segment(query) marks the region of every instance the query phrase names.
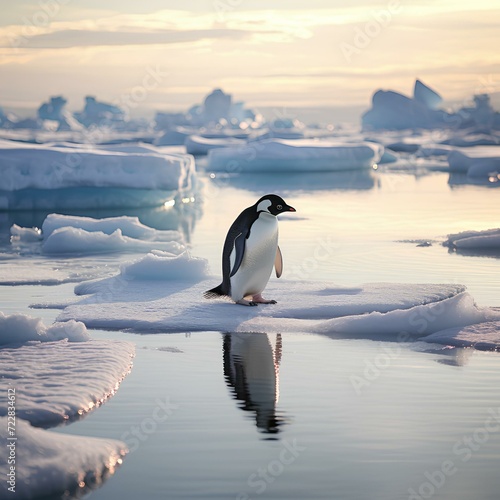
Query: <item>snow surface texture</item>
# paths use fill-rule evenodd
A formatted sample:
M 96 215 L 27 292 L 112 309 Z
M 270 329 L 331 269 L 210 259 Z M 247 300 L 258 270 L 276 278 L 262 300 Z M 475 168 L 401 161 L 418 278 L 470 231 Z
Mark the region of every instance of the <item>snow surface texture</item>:
M 500 321 L 488 322 L 462 327 L 447 329 L 428 336 L 425 340 L 432 342 L 448 344 L 459 347 L 473 347 L 477 349 L 488 350 L 500 350 Z
M 98 406 L 115 393 L 121 381 L 130 370 L 132 358 L 135 352 L 133 344 L 127 342 L 102 340 L 90 340 L 84 324 L 72 321 L 64 323 L 56 323 L 47 329 L 40 319 L 18 314 L 6 316 L 0 312 L 0 378 L 17 389 L 16 416 L 39 426 L 53 426 L 81 416 Z M 0 396 L 0 415 L 5 415 L 7 410 L 7 394 L 3 392 Z
M 270 332 L 293 331 L 319 333 L 328 335 L 353 337 L 392 336 L 395 341 L 402 332 L 417 336 L 425 336 L 444 329 L 500 319 L 500 312 L 489 309 L 479 309 L 462 285 L 367 284 L 357 288 L 342 288 L 315 282 L 293 282 L 289 281 L 271 282 L 265 292 L 266 297 L 278 300 L 278 304 L 247 308 L 221 300 L 208 301 L 202 298 L 203 292 L 214 285 L 216 279 L 208 280 L 199 275 L 190 280 L 172 280 L 167 271 L 164 275 L 165 281 L 156 283 L 147 279 L 149 271 L 137 272 L 133 281 L 126 279 L 128 266 L 123 266 L 121 276 L 80 284 L 74 289 L 77 294 L 93 294 L 76 304 L 68 306 L 59 317 L 60 321 L 79 319 L 92 328 L 128 329 L 139 332 L 173 332 L 210 330 L 221 331 L 263 331 Z M 155 265 L 149 256 L 147 268 Z M 185 257 L 184 266 L 190 266 L 189 257 Z
M 10 485 L 7 481 L 8 462 L 4 459 L 0 464 L 0 472 L 2 479 L 0 486 L 0 497 L 29 499 L 34 498 L 79 498 L 92 489 L 99 487 L 116 469 L 121 463 L 126 451 L 126 445 L 120 441 L 67 435 L 34 428 L 29 423 L 17 418 L 16 423 L 16 432 L 18 439 L 15 451 L 17 464 L 16 471 L 15 494 L 8 490 Z M 8 426 L 7 417 L 0 417 L 0 438 L 5 452 L 10 450 L 6 447 Z
M 353 143 L 308 139 L 287 140 L 279 139 L 265 139 L 265 140 L 250 142 L 243 146 L 236 146 L 214 149 L 208 151 L 208 162 L 207 169 L 213 171 L 222 171 L 230 173 L 265 171 L 273 172 L 282 171 L 303 171 L 307 172 L 318 171 L 334 171 L 372 168 L 382 157 L 384 150 L 382 145 L 371 143 Z
M 145 206 L 158 205 L 174 197 L 177 192 L 193 188 L 195 170 L 194 159 L 191 155 L 166 154 L 143 147 L 140 152 L 118 151 L 96 147 L 65 147 L 65 145 L 48 145 L 22 144 L 18 142 L 0 140 L 0 176 L 2 180 L 0 192 L 0 209 L 69 208 L 93 208 L 117 206 Z
M 14 225 L 11 229 L 11 242 L 15 244 L 29 243 L 43 238 L 42 249 L 43 253 L 51 255 L 66 255 L 71 254 L 86 255 L 132 251 L 148 251 L 154 248 L 167 251 L 174 254 L 179 254 L 185 249 L 183 236 L 178 231 L 168 230 L 162 231 L 151 228 L 140 223 L 139 218 L 126 216 L 100 219 L 95 219 L 88 217 L 67 216 L 56 214 L 49 214 L 42 225 L 42 232 L 37 228 L 24 228 Z
M 481 250 L 488 250 L 500 252 L 500 228 L 492 229 L 481 231 L 467 231 L 448 235 L 448 240 L 443 244 L 445 245 L 460 250 L 472 250 L 476 249 Z

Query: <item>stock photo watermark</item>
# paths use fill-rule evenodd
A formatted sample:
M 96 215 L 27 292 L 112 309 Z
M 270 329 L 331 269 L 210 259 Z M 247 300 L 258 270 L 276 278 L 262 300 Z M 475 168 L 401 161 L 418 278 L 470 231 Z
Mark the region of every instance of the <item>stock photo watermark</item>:
M 313 250 L 311 255 L 303 259 L 300 264 L 292 265 L 290 272 L 288 274 L 288 278 L 291 279 L 304 280 L 309 279 L 312 274 L 319 269 L 322 264 L 326 262 L 330 262 L 335 253 L 340 247 L 339 243 L 332 240 L 331 236 L 328 235 L 319 239 Z
M 358 26 L 355 27 L 353 36 L 351 43 L 343 42 L 339 45 L 345 59 L 348 63 L 352 62 L 353 57 L 362 53 L 372 42 L 376 38 L 381 34 L 383 30 L 391 24 L 395 16 L 401 12 L 402 6 L 400 0 L 391 0 L 387 5 L 385 9 L 376 10 L 371 12 L 371 19 L 365 23 L 362 27 Z
M 294 463 L 307 448 L 298 444 L 297 439 L 293 438 L 291 441 L 285 440 L 277 458 L 272 460 L 265 466 L 260 467 L 248 477 L 247 484 L 255 493 L 247 493 L 241 492 L 236 496 L 236 500 L 251 500 L 252 495 L 262 495 L 268 488 L 271 485 L 282 475 L 287 467 Z
M 11 48 L 18 49 L 28 44 L 30 38 L 38 34 L 40 29 L 47 28 L 60 12 L 63 6 L 68 4 L 73 0 L 46 0 L 38 2 L 38 8 L 34 13 L 29 16 L 23 16 L 21 19 L 22 22 L 21 33 L 16 35 L 10 34 L 9 36 Z
M 423 500 L 430 499 L 444 487 L 448 480 L 459 472 L 460 466 L 470 461 L 473 457 L 491 438 L 493 434 L 497 434 L 500 430 L 500 407 L 498 408 L 488 408 L 488 415 L 484 420 L 482 425 L 469 434 L 465 435 L 453 444 L 451 452 L 451 457 L 442 461 L 439 467 L 431 471 L 424 471 L 425 480 L 418 487 L 410 487 L 408 490 L 408 500 Z
M 167 421 L 180 407 L 180 406 L 171 402 L 169 397 L 167 397 L 162 400 L 160 398 L 156 398 L 155 403 L 150 415 L 142 419 L 138 425 L 133 425 L 119 437 L 120 439 L 125 442 L 130 452 L 134 452 L 140 447 L 142 443 L 146 442 L 150 436 L 157 432 L 159 425 Z
M 411 313 L 408 320 L 408 324 L 412 333 L 408 331 L 402 331 L 397 334 L 394 344 L 391 344 L 382 348 L 380 353 L 376 355 L 373 359 L 368 359 L 364 361 L 364 368 L 360 374 L 353 374 L 349 376 L 349 381 L 358 396 L 362 394 L 364 389 L 368 388 L 402 355 L 403 351 L 402 344 L 412 341 L 414 335 L 420 335 L 428 332 L 430 327 L 441 317 L 448 311 L 445 305 L 442 301 L 434 304 L 428 307 L 424 306 Z
M 113 104 L 121 108 L 126 114 L 132 109 L 136 108 L 141 104 L 145 102 L 152 91 L 156 89 L 164 80 L 168 76 L 172 73 L 168 71 L 164 71 L 161 66 L 157 64 L 155 67 L 147 67 L 144 75 L 141 80 L 141 84 L 132 87 L 129 91 L 122 94 L 120 96 L 117 100 L 113 101 Z
M 16 468 L 17 458 L 17 454 L 16 450 L 17 444 L 16 419 L 16 389 L 13 387 L 7 387 L 7 436 L 6 441 L 7 456 L 6 460 L 7 466 L 6 482 L 8 491 L 14 493 L 16 492 L 16 478 L 17 472 Z

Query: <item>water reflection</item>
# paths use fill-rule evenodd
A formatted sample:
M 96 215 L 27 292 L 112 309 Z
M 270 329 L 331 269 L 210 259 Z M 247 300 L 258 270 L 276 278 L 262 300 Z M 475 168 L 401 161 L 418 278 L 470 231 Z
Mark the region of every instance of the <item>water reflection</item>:
M 500 180 L 497 176 L 487 177 L 489 176 L 479 177 L 470 177 L 465 173 L 460 173 L 452 172 L 449 176 L 448 183 L 451 188 L 471 185 L 474 186 L 484 186 L 490 188 L 500 188 Z
M 435 347 L 431 345 L 432 346 L 424 346 L 421 348 L 421 352 L 437 356 L 436 361 L 437 363 L 449 366 L 460 367 L 464 367 L 469 363 L 474 352 L 474 348 L 464 347 L 442 346 L 440 345 Z
M 375 187 L 375 177 L 372 170 L 355 170 L 344 172 L 305 172 L 297 173 L 291 172 L 274 174 L 270 173 L 234 174 L 212 174 L 211 181 L 217 188 L 232 187 L 260 193 L 262 190 L 262 186 L 266 186 L 267 191 L 272 192 L 276 191 L 285 193 L 309 191 L 346 190 L 368 190 Z
M 282 334 L 270 335 L 263 333 L 226 333 L 223 338 L 223 369 L 225 379 L 241 409 L 251 413 L 255 419 L 257 429 L 266 434 L 277 434 L 284 420 L 278 414 L 276 408 L 279 397 L 279 370 L 282 352 Z

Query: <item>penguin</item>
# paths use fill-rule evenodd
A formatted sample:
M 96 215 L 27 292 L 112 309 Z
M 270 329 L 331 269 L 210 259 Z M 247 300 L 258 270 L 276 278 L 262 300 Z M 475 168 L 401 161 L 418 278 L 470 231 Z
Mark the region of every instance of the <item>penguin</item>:
M 290 206 L 280 197 L 274 194 L 269 194 L 262 197 L 253 205 L 245 209 L 236 219 L 230 227 L 224 243 L 222 259 L 223 280 L 220 285 L 204 293 L 204 297 L 208 299 L 220 296 L 230 296 L 235 303 L 247 306 L 256 306 L 260 303 L 265 304 L 276 304 L 276 300 L 266 300 L 261 295 L 268 282 L 274 265 L 278 279 L 281 275 L 283 267 L 282 255 L 278 243 L 278 221 L 276 216 L 285 212 L 296 212 L 294 208 Z M 247 299 L 250 295 L 252 300 Z

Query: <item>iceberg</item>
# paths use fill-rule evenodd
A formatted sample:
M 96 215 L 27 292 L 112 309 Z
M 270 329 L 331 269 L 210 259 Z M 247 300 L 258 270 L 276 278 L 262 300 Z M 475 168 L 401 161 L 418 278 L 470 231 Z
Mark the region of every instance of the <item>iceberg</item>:
M 120 441 L 88 437 L 72 436 L 35 428 L 18 417 L 16 421 L 16 432 L 18 439 L 14 454 L 16 459 L 14 489 L 9 491 L 8 468 L 7 460 L 2 461 L 0 469 L 3 479 L 0 485 L 0 498 L 12 497 L 25 499 L 40 498 L 79 498 L 103 484 L 118 468 L 127 452 L 126 444 Z M 0 417 L 0 438 L 6 451 L 5 443 L 11 443 L 8 439 L 8 417 Z
M 61 96 L 50 97 L 50 101 L 42 104 L 38 109 L 37 113 L 40 120 L 45 121 L 54 121 L 57 125 L 57 130 L 71 130 L 75 125 L 74 120 L 70 114 L 64 111 L 64 108 L 67 102 L 65 98 Z
M 394 91 L 377 90 L 374 94 L 372 100 L 372 108 L 362 115 L 362 127 L 376 130 L 383 129 L 398 130 L 416 128 L 422 128 L 426 129 L 446 126 L 448 115 L 443 111 L 436 109 L 442 99 L 437 93 L 418 80 L 416 80 L 414 90 L 414 98 L 409 97 Z
M 86 96 L 84 109 L 81 112 L 75 113 L 76 119 L 85 126 L 89 127 L 93 125 L 116 125 L 125 121 L 125 115 L 124 111 L 115 105 L 98 101 L 94 96 Z
M 243 146 L 235 146 L 209 150 L 207 169 L 216 172 L 221 171 L 229 173 L 254 172 L 293 172 L 304 171 L 308 172 L 321 171 L 338 171 L 356 169 L 369 169 L 381 159 L 384 150 L 383 146 L 372 143 L 351 143 L 309 139 L 288 140 L 278 139 L 265 139 L 265 140 L 250 142 Z
M 30 421 L 32 425 L 46 427 L 58 425 L 81 417 L 102 404 L 115 393 L 123 378 L 129 373 L 135 351 L 134 345 L 128 342 L 104 340 L 91 340 L 84 324 L 75 322 L 55 323 L 47 328 L 40 319 L 20 314 L 7 316 L 0 312 L 0 376 L 5 383 L 15 386 L 17 395 L 16 402 L 16 417 Z M 7 414 L 7 392 L 0 394 L 0 416 Z
M 415 83 L 414 90 L 414 100 L 422 104 L 430 109 L 437 109 L 438 107 L 443 101 L 442 97 L 436 92 L 432 89 L 419 80 L 417 79 Z
M 94 208 L 125 206 L 133 207 L 159 205 L 174 198 L 179 191 L 192 189 L 195 173 L 194 159 L 191 155 L 169 154 L 162 154 L 158 152 L 126 153 L 85 146 L 71 148 L 46 145 L 22 144 L 11 141 L 0 141 L 0 174 L 2 178 L 0 193 L 0 210 L 71 208 Z

